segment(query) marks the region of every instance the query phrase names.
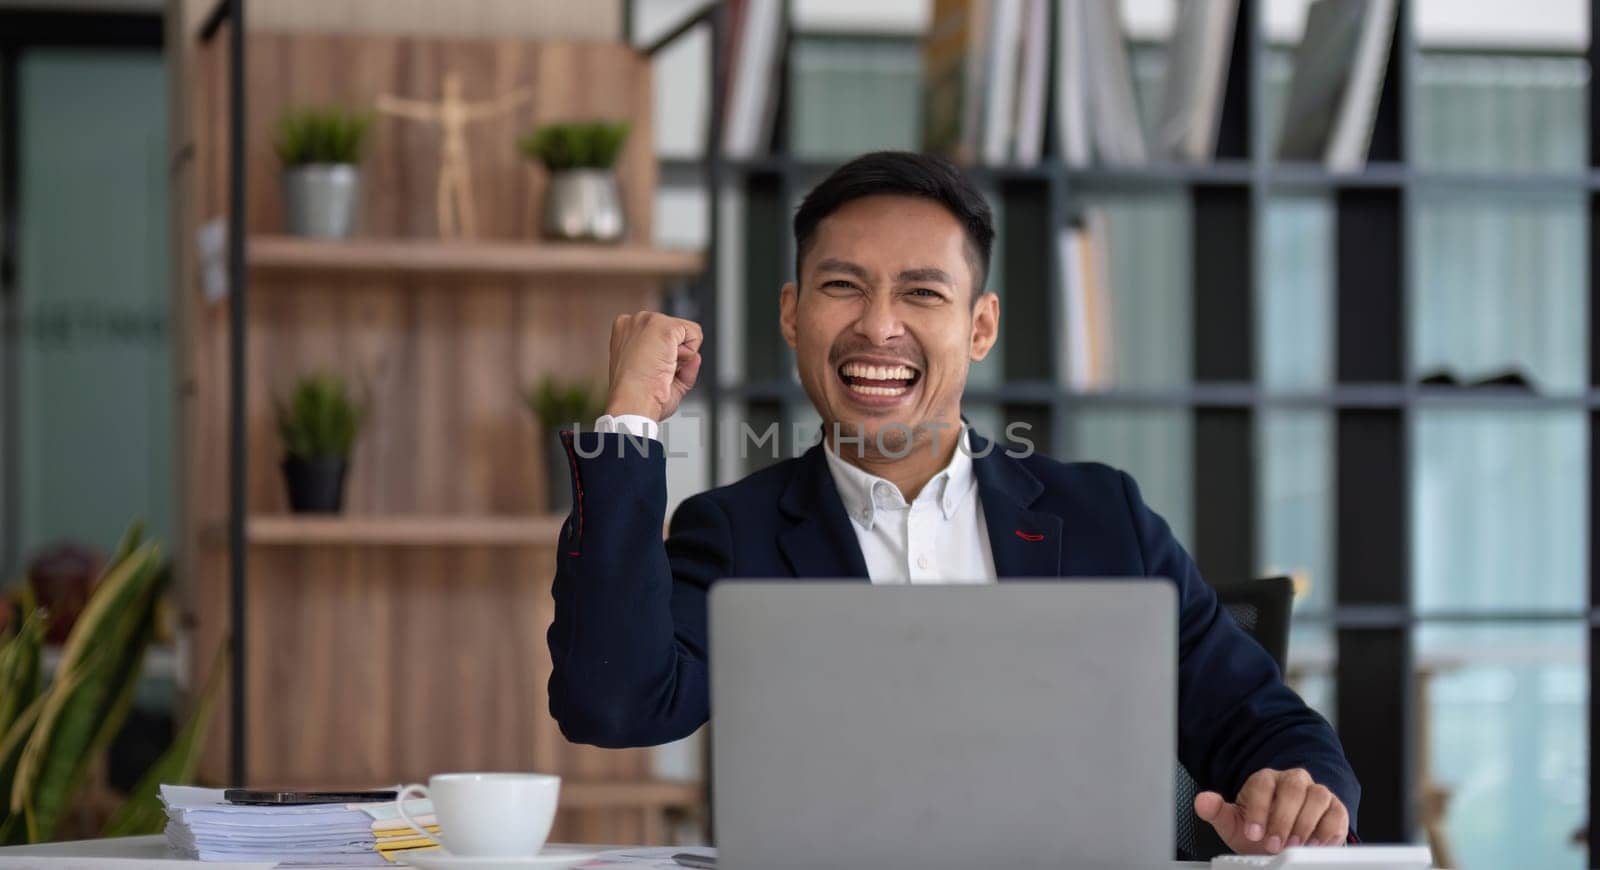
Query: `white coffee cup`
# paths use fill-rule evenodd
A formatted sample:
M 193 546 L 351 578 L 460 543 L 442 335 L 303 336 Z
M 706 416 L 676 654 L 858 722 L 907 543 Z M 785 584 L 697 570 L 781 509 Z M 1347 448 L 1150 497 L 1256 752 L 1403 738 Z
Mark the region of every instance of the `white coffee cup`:
M 400 817 L 424 837 L 433 837 L 406 812 L 405 801 L 414 795 L 431 799 L 440 831 L 439 839 L 446 850 L 456 856 L 487 857 L 524 857 L 537 855 L 548 838 L 558 802 L 560 777 L 552 775 L 524 773 L 451 773 L 432 776 L 427 785 L 409 784 L 398 794 L 397 805 Z

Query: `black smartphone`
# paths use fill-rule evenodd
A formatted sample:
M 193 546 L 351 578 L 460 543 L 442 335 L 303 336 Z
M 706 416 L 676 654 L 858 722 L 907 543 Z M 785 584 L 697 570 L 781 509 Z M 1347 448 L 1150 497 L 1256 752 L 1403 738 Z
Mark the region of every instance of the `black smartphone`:
M 673 861 L 682 867 L 693 868 L 700 870 L 714 870 L 717 866 L 715 856 L 692 853 L 677 853 L 672 856 Z
M 348 792 L 322 791 L 277 791 L 233 788 L 224 792 L 225 800 L 232 804 L 270 806 L 283 806 L 356 803 L 394 801 L 398 795 L 394 790 L 383 790 Z

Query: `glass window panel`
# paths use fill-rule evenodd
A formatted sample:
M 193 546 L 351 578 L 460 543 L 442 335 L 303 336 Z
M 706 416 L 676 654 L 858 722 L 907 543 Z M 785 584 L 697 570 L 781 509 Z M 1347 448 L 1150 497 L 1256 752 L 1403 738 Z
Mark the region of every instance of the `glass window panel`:
M 710 336 L 710 340 L 717 342 L 718 376 L 723 383 L 739 383 L 745 379 L 748 337 L 742 328 L 747 292 L 744 270 L 745 226 L 747 218 L 744 193 L 738 184 L 726 184 L 719 193 L 721 218 L 715 264 L 710 264 L 717 269 L 718 291 L 716 302 L 718 323 L 724 325 L 719 334 Z
M 1421 610 L 1576 610 L 1584 605 L 1587 582 L 1587 458 L 1585 420 L 1581 412 L 1519 412 L 1512 414 L 1477 411 L 1424 410 L 1417 415 L 1414 437 L 1411 521 L 1414 535 L 1413 562 L 1417 607 Z
M 1414 128 L 1415 138 L 1414 161 L 1421 167 L 1455 170 L 1546 171 L 1580 171 L 1585 165 L 1587 153 L 1586 116 L 1588 65 L 1581 57 L 1543 56 L 1469 55 L 1424 51 L 1416 63 Z
M 1291 624 L 1285 681 L 1313 709 L 1335 724 L 1335 674 L 1337 658 L 1337 648 L 1333 630 L 1325 624 L 1297 621 Z
M 653 86 L 653 108 L 651 124 L 655 153 L 662 157 L 695 158 L 705 153 L 706 125 L 710 87 L 710 27 L 701 26 L 683 36 L 651 59 Z M 643 46 L 666 34 L 701 5 L 700 0 L 637 0 L 624 6 L 632 15 L 634 45 Z
M 1168 42 L 1137 41 L 1129 44 L 1129 66 L 1133 81 L 1138 114 L 1146 145 L 1152 160 L 1163 160 L 1153 146 L 1159 141 L 1157 135 L 1165 92 L 1165 78 L 1168 53 Z
M 1574 833 L 1585 823 L 1588 773 L 1586 647 L 1583 625 L 1522 623 L 1484 626 L 1422 626 L 1417 635 L 1420 758 L 1417 780 L 1423 799 L 1423 830 L 1444 838 L 1461 869 L 1535 867 L 1550 870 L 1585 867 L 1584 849 L 1572 842 Z M 1443 797 L 1443 818 L 1430 818 L 1428 797 Z
M 1144 501 L 1167 520 L 1178 540 L 1187 547 L 1192 547 L 1193 517 L 1193 418 L 1186 410 L 1146 409 L 1082 409 L 1071 413 L 1068 422 L 1070 460 L 1101 462 L 1128 472 L 1138 483 Z
M 1590 28 L 1589 4 L 1572 0 L 1474 0 L 1467 6 L 1456 0 L 1415 0 L 1406 4 L 1412 11 L 1412 26 L 1418 43 L 1425 48 L 1436 46 L 1492 46 L 1508 48 L 1525 48 L 1532 51 L 1580 51 L 1587 45 Z
M 661 247 L 703 250 L 709 241 L 709 200 L 704 186 L 698 183 L 691 185 L 662 183 L 655 192 L 652 226 L 654 242 Z
M 1004 382 L 1005 327 L 1008 317 L 1029 316 L 1024 307 L 1016 304 L 1014 299 L 1006 290 L 1008 280 L 1005 270 L 1006 211 L 1005 201 L 998 190 L 991 186 L 985 186 L 982 191 L 992 210 L 995 234 L 985 287 L 999 296 L 1001 313 L 1001 329 L 996 341 L 983 361 L 971 364 L 968 375 L 969 387 L 993 388 Z M 1042 263 L 1047 265 L 1048 252 L 1038 252 Z
M 1260 122 L 1265 133 L 1266 152 L 1269 157 L 1276 157 L 1293 71 L 1295 44 L 1269 46 L 1263 53 L 1261 93 L 1263 101 Z M 1297 43 L 1301 32 L 1297 31 L 1292 39 Z
M 1320 411 L 1268 411 L 1258 417 L 1258 446 L 1262 462 L 1257 484 L 1259 512 L 1258 562 L 1262 576 L 1287 575 L 1296 578 L 1298 611 L 1323 611 L 1330 607 L 1334 599 L 1333 541 L 1334 442 L 1332 414 Z
M 784 406 L 785 426 L 783 436 L 785 447 L 784 455 L 788 457 L 799 456 L 812 446 L 819 442 L 823 433 L 821 417 L 809 400 L 787 401 Z
M 725 400 L 720 403 L 717 425 L 718 433 L 718 448 L 716 454 L 710 457 L 710 464 L 715 476 L 714 485 L 723 485 L 737 481 L 760 466 L 751 464 L 749 454 L 757 452 L 752 443 L 752 437 L 759 437 L 764 421 L 757 427 L 755 419 L 750 416 L 749 403 L 742 400 Z M 763 449 L 769 455 L 771 451 Z
M 176 395 L 169 317 L 168 173 L 165 70 L 159 53 L 29 49 L 18 63 L 19 177 L 18 268 L 20 377 L 16 411 L 19 422 L 19 560 L 56 541 L 73 541 L 109 550 L 132 518 L 143 518 L 151 537 L 173 541 Z M 21 566 L 0 566 L 8 579 Z
M 666 465 L 668 504 L 667 515 L 671 516 L 682 501 L 695 494 L 703 491 L 711 485 L 712 458 L 709 453 L 710 430 L 709 425 L 710 405 L 707 399 L 710 391 L 703 387 L 689 393 L 682 402 L 677 413 L 662 422 L 661 436 L 668 453 Z
M 743 409 L 744 416 L 735 418 L 735 439 L 723 450 L 732 449 L 741 461 L 742 469 L 735 477 L 741 477 L 772 465 L 787 457 L 787 440 L 784 435 L 785 420 L 782 403 L 762 400 L 745 402 Z
M 1412 328 L 1414 374 L 1420 377 L 1444 369 L 1467 382 L 1513 370 L 1524 373 L 1538 390 L 1578 390 L 1586 383 L 1585 331 L 1587 323 L 1587 214 L 1583 194 L 1474 196 L 1441 192 L 1419 196 L 1414 223 Z
M 971 428 L 987 440 L 998 443 L 1004 443 L 1005 433 L 1005 417 L 1001 404 L 969 402 L 963 402 L 963 412 Z
M 1334 305 L 1334 210 L 1327 196 L 1279 196 L 1267 200 L 1264 225 L 1257 342 L 1261 381 L 1269 387 L 1299 389 L 1325 388 L 1332 382 Z
M 1143 191 L 1092 196 L 1084 204 L 1104 218 L 1106 271 L 1111 300 L 1111 379 L 1117 388 L 1186 387 L 1193 379 L 1191 243 L 1192 212 L 1187 194 L 1181 191 Z
M 921 118 L 922 44 L 919 38 L 882 35 L 830 35 L 804 34 L 795 36 L 790 55 L 792 110 L 789 127 L 790 152 L 802 158 L 846 157 L 878 149 L 920 149 Z

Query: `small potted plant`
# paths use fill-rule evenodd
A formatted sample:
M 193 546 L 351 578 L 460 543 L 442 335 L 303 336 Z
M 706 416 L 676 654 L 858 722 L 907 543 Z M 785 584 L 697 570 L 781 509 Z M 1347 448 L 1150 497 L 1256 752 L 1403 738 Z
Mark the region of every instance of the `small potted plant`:
M 570 474 L 567 455 L 558 435 L 560 430 L 591 426 L 602 411 L 597 391 L 585 382 L 569 383 L 547 377 L 526 391 L 524 401 L 537 419 L 546 462 L 546 506 L 549 512 L 557 514 L 565 513 L 571 509 Z
M 616 242 L 624 237 L 625 217 L 614 167 L 630 131 L 629 122 L 596 121 L 552 124 L 542 127 L 522 138 L 517 144 L 525 156 L 542 164 L 550 174 L 542 209 L 541 230 L 545 237 L 558 240 Z
M 297 383 L 289 402 L 275 401 L 277 423 L 284 451 L 282 468 L 292 511 L 300 513 L 337 513 L 342 509 L 344 483 L 354 442 L 361 425 L 363 413 L 342 380 L 331 374 L 319 373 L 302 377 Z
M 321 238 L 347 238 L 354 230 L 359 207 L 360 183 L 360 164 L 372 120 L 371 115 L 334 108 L 307 108 L 289 111 L 280 119 L 275 147 L 283 168 L 282 184 L 287 232 L 294 235 Z

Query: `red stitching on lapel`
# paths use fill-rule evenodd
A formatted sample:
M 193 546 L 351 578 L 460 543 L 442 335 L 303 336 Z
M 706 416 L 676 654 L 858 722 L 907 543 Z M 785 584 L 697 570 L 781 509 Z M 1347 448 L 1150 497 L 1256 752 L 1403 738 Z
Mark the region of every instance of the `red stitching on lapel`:
M 1046 535 L 1040 534 L 1031 534 L 1019 529 L 1014 531 L 1018 537 L 1026 541 L 1033 542 L 1043 541 Z

